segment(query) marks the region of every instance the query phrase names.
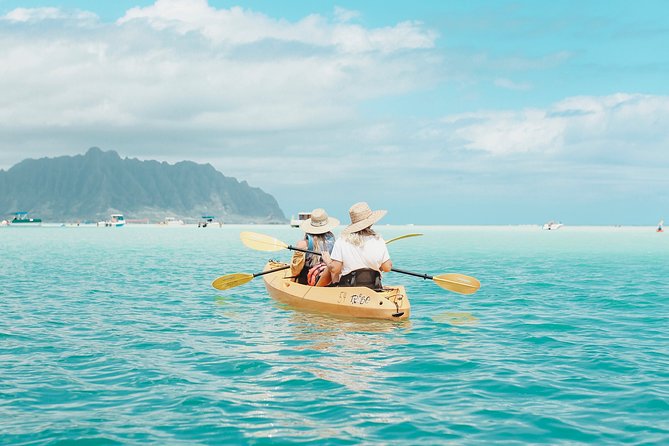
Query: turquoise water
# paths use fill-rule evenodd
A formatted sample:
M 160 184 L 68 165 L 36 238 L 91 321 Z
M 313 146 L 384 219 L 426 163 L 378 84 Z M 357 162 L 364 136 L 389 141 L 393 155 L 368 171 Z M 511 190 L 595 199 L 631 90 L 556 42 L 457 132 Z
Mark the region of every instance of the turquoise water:
M 209 287 L 215 277 L 232 272 L 260 272 L 267 258 L 288 259 L 291 253 L 249 251 L 238 239 L 240 230 L 254 230 L 294 243 L 300 232 L 286 227 L 161 228 L 140 226 L 121 228 L 0 228 L 0 444 L 279 444 L 302 443 L 341 444 L 669 444 L 669 233 L 657 234 L 653 228 L 566 228 L 551 232 L 532 227 L 378 227 L 386 239 L 415 231 L 426 235 L 389 244 L 395 267 L 433 274 L 456 272 L 478 277 L 483 287 L 472 297 L 450 293 L 430 282 L 390 272 L 383 282 L 405 284 L 412 303 L 412 318 L 405 322 L 344 320 L 287 309 L 267 297 L 261 278 L 223 293 Z

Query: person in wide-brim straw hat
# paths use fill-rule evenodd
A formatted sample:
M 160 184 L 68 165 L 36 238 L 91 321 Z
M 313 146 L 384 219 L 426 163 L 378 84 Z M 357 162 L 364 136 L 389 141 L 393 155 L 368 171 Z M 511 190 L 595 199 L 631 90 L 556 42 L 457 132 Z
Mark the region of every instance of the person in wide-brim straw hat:
M 313 210 L 309 219 L 303 221 L 300 225 L 300 229 L 307 234 L 322 234 L 330 232 L 340 224 L 338 219 L 328 216 L 327 212 L 321 208 Z
M 355 204 L 350 208 L 349 212 L 351 224 L 342 231 L 342 234 L 354 233 L 370 227 L 381 219 L 387 214 L 387 210 L 380 210 L 372 211 L 366 202 L 360 202 Z
M 353 205 L 349 210 L 351 223 L 342 231 L 341 236 L 335 243 L 330 255 L 324 254 L 323 259 L 330 272 L 332 281 L 340 286 L 364 286 L 374 289 L 381 289 L 381 272 L 388 272 L 393 268 L 384 239 L 370 227 L 385 216 L 388 211 L 382 210 L 373 211 L 366 202 L 360 202 Z
M 335 237 L 332 230 L 340 224 L 339 220 L 329 216 L 325 210 L 321 208 L 312 210 L 310 218 L 304 221 L 300 224 L 300 228 L 305 234 L 304 239 L 300 240 L 295 244 L 297 248 L 318 252 L 323 252 L 327 253 L 331 252 L 335 242 Z M 316 286 L 327 286 L 330 282 L 330 274 L 324 263 L 321 262 L 321 257 L 313 254 L 294 251 L 291 263 L 291 273 L 298 283 Z

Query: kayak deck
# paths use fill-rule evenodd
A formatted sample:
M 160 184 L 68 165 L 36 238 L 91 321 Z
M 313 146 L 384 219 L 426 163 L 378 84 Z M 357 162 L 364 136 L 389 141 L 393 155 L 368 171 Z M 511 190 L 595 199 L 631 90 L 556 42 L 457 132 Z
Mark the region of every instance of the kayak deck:
M 290 268 L 262 275 L 267 290 L 271 297 L 276 300 L 296 308 L 342 316 L 377 319 L 400 320 L 407 319 L 410 315 L 410 303 L 403 286 L 386 286 L 383 291 L 375 291 L 366 287 L 316 287 L 300 284 L 290 279 Z M 264 271 L 268 271 L 287 266 L 286 263 L 271 261 L 266 264 Z

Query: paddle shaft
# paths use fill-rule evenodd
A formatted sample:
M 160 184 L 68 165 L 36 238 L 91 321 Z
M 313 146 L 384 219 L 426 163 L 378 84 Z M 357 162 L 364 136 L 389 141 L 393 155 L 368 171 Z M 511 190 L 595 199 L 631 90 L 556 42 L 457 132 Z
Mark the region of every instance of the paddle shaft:
M 426 274 L 422 274 L 408 271 L 400 269 L 394 268 L 392 268 L 391 271 L 400 273 L 413 276 L 416 277 L 422 278 L 427 280 L 428 279 L 432 280 L 435 277 Z
M 297 251 L 305 253 L 314 254 L 312 255 L 322 256 L 322 253 L 309 250 L 295 247 L 291 245 L 286 246 L 286 249 Z
M 430 280 L 434 279 L 434 277 L 426 274 L 422 274 L 395 268 L 392 268 L 391 271 L 422 278 L 426 280 Z M 299 248 L 289 245 L 288 244 L 287 249 L 292 250 L 308 253 L 321 256 L 321 253 L 304 249 Z
M 285 266 L 274 269 L 265 271 L 259 273 L 255 273 L 251 276 L 253 276 L 253 278 L 267 274 L 283 270 L 290 268 L 290 264 Z

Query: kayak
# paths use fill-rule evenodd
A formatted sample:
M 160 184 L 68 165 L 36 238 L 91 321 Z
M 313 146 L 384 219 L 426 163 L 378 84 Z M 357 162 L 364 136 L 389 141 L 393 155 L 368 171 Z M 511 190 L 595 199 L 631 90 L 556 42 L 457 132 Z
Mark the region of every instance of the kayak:
M 264 283 L 270 296 L 276 300 L 298 309 L 321 312 L 335 315 L 362 318 L 397 320 L 403 320 L 410 317 L 410 304 L 404 286 L 384 286 L 383 291 L 375 291 L 366 287 L 317 287 L 300 284 L 290 278 L 291 273 L 287 263 L 271 261 L 264 266 L 264 272 L 279 269 L 277 271 L 263 274 Z

